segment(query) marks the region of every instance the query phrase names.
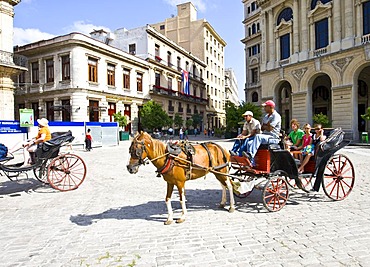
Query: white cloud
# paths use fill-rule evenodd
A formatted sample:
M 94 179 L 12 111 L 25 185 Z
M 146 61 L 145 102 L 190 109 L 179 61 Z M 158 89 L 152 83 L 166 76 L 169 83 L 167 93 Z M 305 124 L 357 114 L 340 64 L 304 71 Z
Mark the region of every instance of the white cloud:
M 102 26 L 98 26 L 82 21 L 76 21 L 70 26 L 64 28 L 62 33 L 56 35 L 44 32 L 38 29 L 30 28 L 26 29 L 18 28 L 14 27 L 14 42 L 13 40 L 14 45 L 24 45 L 30 43 L 53 38 L 59 35 L 67 34 L 73 32 L 77 32 L 82 33 L 87 35 L 95 29 L 96 30 L 104 29 L 104 30 L 109 32 L 110 30 L 109 28 Z
M 108 28 L 104 26 L 99 26 L 84 22 L 85 21 L 77 21 L 72 24 L 72 25 L 65 28 L 64 29 L 65 32 L 68 33 L 73 32 L 77 32 L 89 35 L 93 30 L 98 30 L 102 29 L 108 32 L 112 31 Z
M 35 29 L 31 28 L 27 29 L 17 28 L 16 27 L 12 30 L 14 30 L 14 39 L 13 41 L 14 45 L 22 45 L 42 40 L 50 39 L 55 37 L 55 35 L 43 32 L 38 29 Z
M 205 0 L 192 0 L 191 2 L 196 6 L 197 10 L 202 11 L 200 12 L 205 12 L 206 10 L 206 5 Z M 182 3 L 189 2 L 188 0 L 165 0 L 169 5 L 173 6 L 177 6 L 177 5 Z

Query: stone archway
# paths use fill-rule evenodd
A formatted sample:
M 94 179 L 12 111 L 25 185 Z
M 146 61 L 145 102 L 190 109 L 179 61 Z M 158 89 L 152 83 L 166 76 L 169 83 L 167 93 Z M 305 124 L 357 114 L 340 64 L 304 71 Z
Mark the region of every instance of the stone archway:
M 277 109 L 278 111 L 281 115 L 282 121 L 281 126 L 283 130 L 288 131 L 290 128 L 290 122 L 292 114 L 291 113 L 292 108 L 291 105 L 292 101 L 291 97 L 292 93 L 292 89 L 291 84 L 287 81 L 283 81 L 277 90 L 278 94 Z
M 370 83 L 370 66 L 366 66 L 360 73 L 357 82 L 358 91 L 357 89 L 358 99 L 358 120 L 357 118 L 358 125 L 357 129 L 361 135 L 361 132 L 365 132 L 369 131 L 369 123 L 362 119 L 361 115 L 365 114 L 367 109 L 370 105 L 369 99 L 370 97 L 369 91 Z
M 322 74 L 315 78 L 313 82 L 312 89 L 312 113 L 313 115 L 321 113 L 328 116 L 330 122 L 331 120 L 332 122 L 332 95 L 331 90 L 332 84 L 331 80 L 329 76 L 325 74 Z

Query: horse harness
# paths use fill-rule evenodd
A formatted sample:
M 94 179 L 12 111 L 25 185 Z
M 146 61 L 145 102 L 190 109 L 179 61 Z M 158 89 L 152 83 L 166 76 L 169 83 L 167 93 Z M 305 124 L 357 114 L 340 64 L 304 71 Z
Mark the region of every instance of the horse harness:
M 168 143 L 166 149 L 166 159 L 164 165 L 157 170 L 157 178 L 164 174 L 172 170 L 175 164 L 175 159 L 179 159 L 179 155 L 183 152 L 186 156 L 186 160 L 180 159 L 185 161 L 190 165 L 185 165 L 190 168 L 186 171 L 186 177 L 189 181 L 191 178 L 192 169 L 195 165 L 193 161 L 193 155 L 195 155 L 196 151 L 195 147 L 190 143 L 186 141 L 182 141 L 182 142 L 174 144 L 175 143 Z M 214 170 L 223 168 L 228 165 L 226 156 L 221 146 L 212 142 L 208 142 L 204 143 L 199 144 L 206 150 L 208 156 L 209 162 L 209 168 L 214 169 Z M 225 163 L 219 166 L 213 167 L 212 161 L 213 161 L 212 155 L 207 145 L 212 144 L 217 146 L 221 150 L 223 155 L 223 159 Z M 207 168 L 200 166 L 196 166 L 202 169 L 206 169 Z

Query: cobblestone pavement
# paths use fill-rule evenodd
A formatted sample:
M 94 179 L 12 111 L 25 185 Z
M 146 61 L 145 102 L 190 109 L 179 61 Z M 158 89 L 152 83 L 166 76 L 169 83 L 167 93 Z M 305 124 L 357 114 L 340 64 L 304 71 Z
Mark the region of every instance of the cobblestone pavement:
M 187 220 L 182 224 L 163 225 L 167 213 L 164 201 L 166 185 L 162 178 L 157 178 L 152 165 L 142 166 L 136 175 L 129 174 L 126 169 L 130 141 L 122 141 L 119 146 L 96 148 L 89 153 L 77 148 L 73 151 L 84 159 L 88 167 L 87 177 L 81 187 L 71 192 L 59 192 L 32 179 L 22 179 L 17 182 L 8 181 L 5 177 L 0 177 L 0 217 L 1 223 L 0 246 L 0 266 L 169 266 L 369 266 L 370 220 L 370 209 L 368 198 L 370 194 L 369 163 L 369 149 L 362 147 L 348 147 L 339 151 L 349 156 L 356 169 L 356 182 L 354 190 L 346 200 L 337 202 L 331 201 L 321 192 L 308 194 L 298 190 L 292 192 L 287 205 L 280 212 L 270 213 L 265 210 L 261 201 L 261 192 L 255 189 L 249 197 L 236 200 L 236 210 L 233 214 L 218 208 L 221 195 L 221 187 L 211 174 L 197 180 L 186 182 L 188 215 Z M 176 218 L 182 213 L 176 191 L 172 200 Z M 233 142 L 218 140 L 225 148 L 230 149 Z

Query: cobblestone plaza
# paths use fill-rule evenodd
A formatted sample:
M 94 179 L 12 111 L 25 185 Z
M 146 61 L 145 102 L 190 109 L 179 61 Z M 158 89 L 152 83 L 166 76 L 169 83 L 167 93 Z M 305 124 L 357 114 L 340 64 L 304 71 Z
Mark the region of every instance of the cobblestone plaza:
M 367 197 L 370 192 L 370 183 L 367 177 L 369 166 L 365 156 L 369 156 L 368 148 L 349 146 L 339 152 L 349 156 L 356 170 L 355 188 L 348 198 L 339 202 L 330 201 L 322 191 L 308 194 L 298 190 L 292 190 L 287 204 L 280 212 L 270 213 L 263 208 L 260 191 L 256 190 L 246 199 L 236 199 L 236 210 L 233 214 L 218 208 L 221 197 L 221 187 L 213 175 L 187 182 L 186 189 L 188 216 L 183 224 L 163 225 L 167 215 L 165 200 L 166 184 L 162 178 L 157 178 L 153 165 L 142 166 L 137 174 L 131 175 L 126 171 L 130 141 L 124 141 L 115 147 L 96 148 L 90 153 L 76 147 L 74 152 L 85 160 L 88 170 L 86 179 L 78 190 L 63 193 L 42 185 L 32 178 L 13 182 L 7 180 L 4 176 L 0 177 L 0 216 L 2 225 L 0 239 L 0 266 L 367 266 L 370 259 L 368 247 L 370 227 L 370 209 L 367 203 Z M 176 190 L 172 200 L 176 218 L 182 213 Z M 231 148 L 232 142 L 215 140 L 227 149 Z

